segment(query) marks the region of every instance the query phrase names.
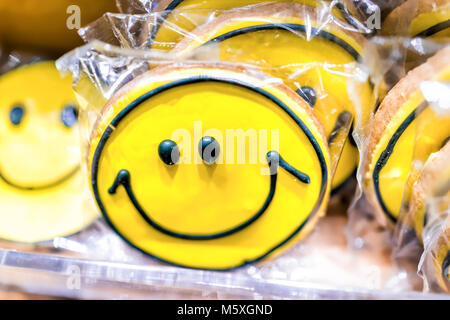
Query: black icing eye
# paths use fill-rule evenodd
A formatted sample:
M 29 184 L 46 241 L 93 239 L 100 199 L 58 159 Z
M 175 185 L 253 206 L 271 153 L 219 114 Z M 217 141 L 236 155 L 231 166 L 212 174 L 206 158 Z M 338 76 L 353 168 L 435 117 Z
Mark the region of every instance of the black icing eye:
M 168 165 L 173 165 L 177 163 L 178 163 L 180 157 L 180 153 L 178 145 L 173 141 L 171 140 L 164 140 L 159 144 L 158 151 L 160 157 L 163 162 Z
M 296 92 L 299 95 L 313 108 L 316 103 L 317 97 L 317 95 L 314 89 L 310 87 L 307 86 L 299 88 Z
M 16 105 L 11 109 L 10 114 L 10 119 L 11 123 L 15 126 L 19 126 L 22 121 L 25 114 L 25 110 L 23 106 L 21 105 Z
M 200 141 L 198 147 L 200 155 L 205 162 L 205 163 L 209 164 L 213 164 L 216 160 L 220 154 L 220 146 L 218 142 L 212 137 L 208 136 L 204 136 Z
M 68 105 L 64 107 L 64 108 L 61 112 L 61 120 L 64 125 L 68 128 L 72 127 L 77 123 L 78 119 L 78 112 L 75 106 L 73 105 Z

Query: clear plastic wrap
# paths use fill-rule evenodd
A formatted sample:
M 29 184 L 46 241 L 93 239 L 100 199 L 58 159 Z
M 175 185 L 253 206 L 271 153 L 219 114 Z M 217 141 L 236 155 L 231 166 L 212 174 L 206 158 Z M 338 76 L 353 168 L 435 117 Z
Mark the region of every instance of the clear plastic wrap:
M 430 103 L 429 110 L 422 111 L 423 115 L 417 117 L 411 166 L 406 183 L 405 191 L 403 197 L 399 220 L 396 226 L 394 256 L 405 269 L 416 269 L 421 255 L 422 261 L 419 266 L 419 273 L 425 280 L 424 290 L 440 291 L 448 292 L 449 282 L 446 259 L 449 249 L 449 231 L 448 216 L 450 169 L 449 163 L 450 155 L 449 132 L 446 128 L 450 122 L 450 103 L 448 99 L 450 92 L 447 82 L 430 81 L 421 83 L 421 91 Z M 434 130 L 429 130 L 431 125 Z
M 424 290 L 434 292 L 441 292 L 450 293 L 450 276 L 449 272 L 450 258 L 450 228 L 448 175 L 449 173 L 448 158 L 448 147 L 441 152 L 447 153 L 445 156 L 446 162 L 444 165 L 441 161 L 440 165 L 443 171 L 438 173 L 440 177 L 442 173 L 446 174 L 446 180 L 444 181 L 438 178 L 438 183 L 434 182 L 434 186 L 441 186 L 433 190 L 426 200 L 427 216 L 427 220 L 422 232 L 422 236 L 424 248 L 419 265 L 419 274 L 424 278 Z
M 450 65 L 450 52 L 446 40 L 435 41 L 421 38 L 410 39 L 406 38 L 374 38 L 371 43 L 373 50 L 378 50 L 383 59 L 377 71 L 385 80 L 386 88 L 390 88 L 376 113 L 365 130 L 356 138 L 362 155 L 361 164 L 358 174 L 359 188 L 350 211 L 350 223 L 348 229 L 349 241 L 356 247 L 366 247 L 373 251 L 386 250 L 394 246 L 394 257 L 401 269 L 407 269 L 412 285 L 417 288 L 421 288 L 421 281 L 416 274 L 418 259 L 423 250 L 414 228 L 414 217 L 405 213 L 409 211 L 413 188 L 427 159 L 442 147 L 450 133 L 448 129 L 449 117 L 438 109 L 448 109 L 448 72 Z M 383 242 L 371 240 L 382 234 L 386 237 Z M 395 84 L 397 78 L 402 79 Z
M 158 1 L 159 0 L 116 0 L 116 4 L 118 8 L 119 12 L 129 14 L 140 14 L 149 13 L 153 11 Z
M 348 9 L 353 15 L 358 16 L 361 21 L 365 21 L 370 22 L 374 25 L 381 27 L 386 18 L 390 13 L 404 2 L 407 0 L 343 0 L 342 2 L 346 5 Z M 378 28 L 376 28 L 375 32 L 379 32 Z

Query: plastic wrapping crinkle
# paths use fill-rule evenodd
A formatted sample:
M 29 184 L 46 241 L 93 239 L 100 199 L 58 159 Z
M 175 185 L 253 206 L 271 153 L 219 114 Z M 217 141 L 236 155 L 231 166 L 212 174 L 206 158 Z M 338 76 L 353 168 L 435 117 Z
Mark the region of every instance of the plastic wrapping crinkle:
M 372 1 L 382 9 L 380 30 L 376 32 L 377 36 L 371 38 L 368 47 L 369 52 L 366 56 L 372 76 L 379 85 L 377 89 L 381 104 L 365 129 L 355 133 L 355 139 L 362 155 L 358 175 L 359 187 L 350 212 L 349 236 L 352 243 L 359 247 L 366 246 L 379 247 L 381 244 L 370 244 L 371 234 L 375 234 L 388 230 L 385 243 L 380 247 L 390 247 L 392 243 L 391 232 L 401 213 L 401 206 L 405 189 L 407 193 L 414 178 L 407 183 L 409 173 L 413 168 L 414 132 L 417 122 L 415 118 L 425 117 L 431 121 L 429 115 L 429 108 L 422 114 L 422 108 L 418 108 L 415 113 L 413 106 L 419 100 L 430 101 L 436 93 L 445 94 L 444 84 L 431 84 L 436 81 L 447 82 L 445 73 L 448 68 L 448 46 L 450 41 L 448 37 L 450 8 L 448 1 L 432 0 L 407 0 L 405 1 L 391 1 L 382 5 L 376 1 Z M 427 158 L 436 148 L 421 145 L 435 140 L 424 138 L 425 142 L 421 142 L 419 149 L 423 149 L 423 157 Z M 434 125 L 438 126 L 446 121 L 444 116 L 436 115 Z M 440 88 L 427 93 L 421 91 L 422 81 L 424 86 Z M 366 1 L 358 1 L 354 6 L 370 7 Z M 429 130 L 430 125 L 424 129 Z M 373 52 L 377 53 L 372 57 Z
M 158 0 L 116 0 L 116 4 L 119 10 L 119 12 L 123 13 L 134 14 L 138 14 L 149 13 L 153 11 L 157 4 Z
M 448 82 L 424 81 L 420 86 L 424 96 L 429 101 L 431 110 L 440 120 L 429 123 L 430 119 L 423 117 L 417 118 L 417 127 L 414 142 L 414 147 L 412 165 L 406 185 L 411 187 L 404 192 L 400 215 L 395 234 L 396 246 L 394 253 L 396 258 L 404 268 L 416 269 L 421 256 L 418 272 L 425 280 L 424 289 L 439 292 L 448 292 L 450 283 L 448 271 L 450 242 L 449 237 L 450 228 L 448 211 L 450 195 L 449 191 L 450 171 L 449 161 L 450 157 L 450 148 L 448 132 L 441 144 L 433 148 L 430 135 L 424 137 L 422 133 L 428 131 L 430 126 L 435 127 L 434 131 L 446 131 L 440 127 L 448 125 L 450 121 L 450 90 Z M 426 152 L 427 148 L 432 148 L 430 156 Z
M 84 158 L 89 175 L 93 197 L 109 226 L 132 247 L 163 262 L 179 266 L 203 269 L 226 270 L 249 265 L 274 256 L 311 232 L 324 213 L 332 190 L 336 190 L 351 177 L 357 165 L 357 150 L 348 138 L 352 127 L 362 127 L 368 120 L 375 106 L 374 86 L 363 64 L 365 39 L 361 31 L 346 20 L 341 11 L 325 2 L 296 1 L 287 3 L 249 1 L 252 6 L 222 10 L 196 8 L 136 15 L 109 14 L 79 32 L 90 44 L 68 54 L 58 61 L 59 70 L 70 70 L 74 76 L 74 87 L 82 109 Z
M 426 201 L 427 205 L 427 215 L 428 219 L 422 233 L 424 249 L 419 266 L 419 274 L 423 277 L 425 290 L 450 293 L 450 276 L 449 272 L 450 258 L 450 239 L 449 206 L 448 179 L 443 190 L 439 190 L 439 192 L 430 196 L 430 198 Z M 448 174 L 448 146 L 446 152 L 446 158 L 447 162 L 445 166 L 446 174 Z
M 394 246 L 394 257 L 401 269 L 409 270 L 410 280 L 416 288 L 421 288 L 421 281 L 416 275 L 417 265 L 423 249 L 421 240 L 424 221 L 417 212 L 417 197 L 420 196 L 423 202 L 428 201 L 426 189 L 416 189 L 416 185 L 421 185 L 421 175 L 426 173 L 425 166 L 446 144 L 450 135 L 449 126 L 449 115 L 446 111 L 449 107 L 450 48 L 446 39 L 433 40 L 424 38 L 374 38 L 370 44 L 381 53 L 377 56 L 382 58 L 382 67 L 377 70 L 385 80 L 387 92 L 380 106 L 367 127 L 356 139 L 362 154 L 361 165 L 358 172 L 359 190 L 350 210 L 349 239 L 355 247 L 366 247 L 377 251 Z M 385 241 L 381 243 L 371 240 L 377 234 L 385 234 Z

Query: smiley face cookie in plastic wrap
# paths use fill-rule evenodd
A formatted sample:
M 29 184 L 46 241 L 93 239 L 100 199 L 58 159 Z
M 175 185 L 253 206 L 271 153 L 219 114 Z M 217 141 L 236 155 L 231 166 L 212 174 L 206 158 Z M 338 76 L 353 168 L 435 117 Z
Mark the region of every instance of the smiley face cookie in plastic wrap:
M 94 129 L 90 147 L 90 156 L 92 188 L 97 203 L 109 225 L 130 244 L 145 253 L 167 263 L 194 268 L 223 270 L 243 266 L 260 260 L 277 252 L 295 239 L 301 239 L 310 231 L 322 214 L 328 200 L 330 187 L 329 158 L 326 139 L 309 106 L 292 90 L 264 75 L 250 75 L 244 69 L 200 64 L 195 66 L 161 67 L 145 73 L 120 89 L 105 106 Z
M 438 52 L 425 63 L 413 70 L 392 89 L 384 100 L 370 125 L 367 151 L 367 155 L 363 169 L 364 186 L 367 197 L 374 207 L 376 212 L 395 223 L 401 210 L 402 200 L 410 198 L 411 188 L 419 173 L 413 165 L 413 161 L 419 160 L 425 162 L 431 154 L 439 150 L 445 143 L 450 135 L 450 117 L 436 113 L 427 99 L 434 99 L 441 90 L 434 92 L 433 96 L 424 97 L 427 86 L 445 87 L 450 79 L 450 46 Z
M 30 243 L 48 240 L 58 236 L 66 236 L 79 231 L 94 219 L 94 215 L 82 214 L 83 193 L 84 187 L 80 173 L 79 140 L 77 128 L 77 110 L 70 77 L 62 79 L 52 62 L 40 62 L 30 65 L 26 65 L 0 76 L 0 229 L 0 238 L 13 241 Z
M 273 0 L 269 1 L 261 0 L 163 0 L 158 2 L 155 8 L 155 12 L 162 12 L 155 27 L 153 28 L 151 36 L 151 45 L 153 49 L 170 50 L 180 41 L 196 28 L 218 16 L 220 16 L 223 10 L 227 10 L 249 6 L 246 10 L 252 11 L 269 2 L 274 3 L 283 3 L 288 5 L 297 4 L 303 4 L 315 7 L 325 16 L 329 13 L 330 2 L 326 1 L 308 0 Z M 341 11 L 336 8 L 332 10 L 333 15 L 343 19 Z
M 179 43 L 172 53 L 185 58 L 202 60 L 213 59 L 253 65 L 278 78 L 283 79 L 286 84 L 308 102 L 310 106 L 324 127 L 329 140 L 332 156 L 341 157 L 332 184 L 332 189 L 339 189 L 355 171 L 358 161 L 358 151 L 352 140 L 343 140 L 335 153 L 331 147 L 335 139 L 336 133 L 354 120 L 355 124 L 360 125 L 368 121 L 369 116 L 375 105 L 372 94 L 372 88 L 368 78 L 363 76 L 359 64 L 365 40 L 360 34 L 348 30 L 341 26 L 352 28 L 343 21 L 323 23 L 315 8 L 294 3 L 278 3 L 259 6 L 251 10 L 233 10 L 223 13 L 214 20 L 194 30 Z
M 442 291 L 450 292 L 450 276 L 449 272 L 450 260 L 450 187 L 449 183 L 450 179 L 450 144 L 448 141 L 445 146 L 439 151 L 432 154 L 425 164 L 417 180 L 414 184 L 408 213 L 414 223 L 414 228 L 417 235 L 424 247 L 424 251 L 421 268 L 423 275 L 428 287 L 433 291 Z

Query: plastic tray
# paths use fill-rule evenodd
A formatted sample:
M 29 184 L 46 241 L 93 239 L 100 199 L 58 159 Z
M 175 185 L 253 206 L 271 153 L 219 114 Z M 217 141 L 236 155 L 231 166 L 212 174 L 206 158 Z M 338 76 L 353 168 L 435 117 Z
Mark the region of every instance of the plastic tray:
M 287 252 L 271 261 L 231 272 L 218 272 L 194 270 L 165 266 L 151 259 L 137 254 L 125 245 L 111 232 L 107 242 L 111 250 L 124 253 L 128 261 L 120 261 L 120 255 L 111 257 L 104 244 L 93 240 L 84 244 L 94 246 L 91 251 L 105 250 L 101 260 L 81 258 L 82 254 L 66 250 L 58 250 L 49 253 L 33 252 L 37 248 L 27 249 L 0 249 L 0 284 L 14 287 L 29 293 L 56 297 L 90 299 L 450 299 L 450 295 L 426 294 L 408 289 L 404 290 L 404 276 L 398 274 L 381 256 L 379 252 L 354 252 L 346 247 L 344 232 L 347 220 L 342 216 L 330 216 L 322 220 L 315 232 L 308 237 L 305 242 L 297 244 Z M 59 244 L 68 247 L 82 243 L 80 239 L 94 238 L 98 228 L 94 226 L 93 230 L 74 236 L 73 243 Z M 372 271 L 377 271 L 384 280 L 372 289 L 370 283 L 365 281 Z M 367 274 L 367 268 L 374 269 Z M 297 262 L 294 268 L 292 262 Z

